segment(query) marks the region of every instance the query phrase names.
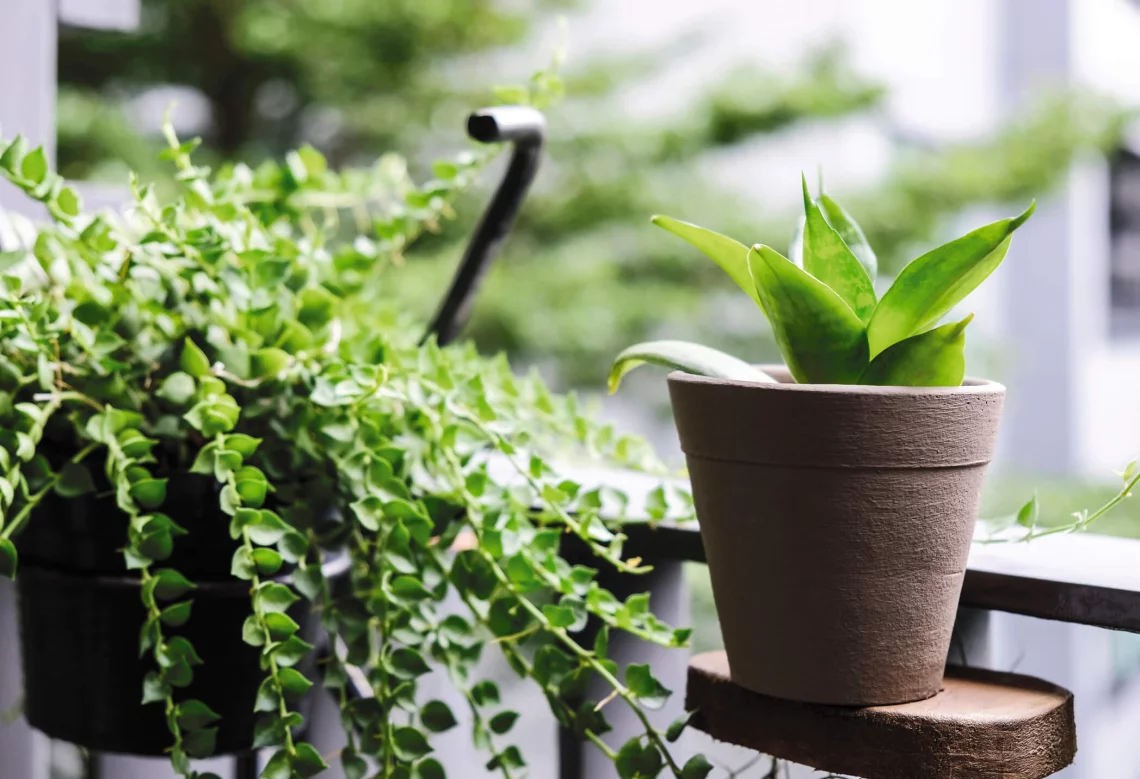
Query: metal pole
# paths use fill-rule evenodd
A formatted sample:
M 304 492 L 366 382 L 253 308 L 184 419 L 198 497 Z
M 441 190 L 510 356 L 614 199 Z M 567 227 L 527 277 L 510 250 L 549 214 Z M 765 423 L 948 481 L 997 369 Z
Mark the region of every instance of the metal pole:
M 513 142 L 514 149 L 507 171 L 485 212 L 465 252 L 449 290 L 424 337 L 425 341 L 434 334 L 440 345 L 448 344 L 461 329 L 469 317 L 472 303 L 480 282 L 506 237 L 538 169 L 545 132 L 545 118 L 537 110 L 523 106 L 502 106 L 482 110 L 471 115 L 468 120 L 467 131 L 472 138 L 483 143 Z

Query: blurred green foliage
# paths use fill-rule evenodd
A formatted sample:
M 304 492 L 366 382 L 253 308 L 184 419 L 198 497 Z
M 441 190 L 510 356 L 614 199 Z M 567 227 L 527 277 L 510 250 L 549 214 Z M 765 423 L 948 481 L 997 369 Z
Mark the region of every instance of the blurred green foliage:
M 802 124 L 863 115 L 884 126 L 883 87 L 853 72 L 838 47 L 819 52 L 790 75 L 741 66 L 681 110 L 664 118 L 636 120 L 625 107 L 633 90 L 651 79 L 661 62 L 685 55 L 683 41 L 657 50 L 574 62 L 563 72 L 566 100 L 549 111 L 551 137 L 545 166 L 503 256 L 486 281 L 468 334 L 485 350 L 505 347 L 515 359 L 546 364 L 560 384 L 600 386 L 612 356 L 630 342 L 652 338 L 691 338 L 757 361 L 777 355 L 762 317 L 735 296 L 716 267 L 647 225 L 649 215 L 663 211 L 734 236 L 784 247 L 793 230 L 794 204 L 784 213 L 759 213 L 754 202 L 716 186 L 700 169 L 706 159 L 792 132 Z M 528 4 L 489 0 L 144 0 L 143 28 L 137 36 L 72 30 L 61 42 L 60 164 L 66 176 L 109 175 L 129 167 L 146 171 L 151 145 L 135 136 L 134 124 L 107 102 L 161 84 L 191 87 L 206 98 L 212 123 L 203 149 L 208 158 L 256 161 L 311 140 L 336 164 L 365 164 L 383 151 L 397 150 L 415 161 L 445 144 L 453 148 L 464 112 L 496 98 L 479 84 L 502 69 L 498 58 L 570 2 L 551 0 Z M 863 226 L 889 274 L 933 240 L 949 219 L 968 207 L 1041 197 L 1062 178 L 1075 154 L 1116 146 L 1125 113 L 1086 95 L 1063 95 L 1041 104 L 994 136 L 938 150 L 901 140 L 888 173 L 870 192 L 835 192 Z M 480 205 L 477 199 L 459 204 L 460 219 L 420 245 L 382 291 L 425 320 L 442 294 Z M 497 91 L 499 100 L 514 97 L 510 89 Z

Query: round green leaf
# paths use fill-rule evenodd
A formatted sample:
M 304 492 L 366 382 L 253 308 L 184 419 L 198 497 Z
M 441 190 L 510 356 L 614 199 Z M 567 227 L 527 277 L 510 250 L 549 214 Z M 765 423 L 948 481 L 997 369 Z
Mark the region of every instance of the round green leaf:
M 423 733 L 416 728 L 408 727 L 398 727 L 393 732 L 393 742 L 396 754 L 401 760 L 414 761 L 432 751 L 432 749 Z
M 163 382 L 156 393 L 160 397 L 179 407 L 187 406 L 193 398 L 197 389 L 194 378 L 187 372 L 180 371 L 170 374 Z
M 74 498 L 95 491 L 95 486 L 90 473 L 86 467 L 80 463 L 69 462 L 59 471 L 59 478 L 55 486 L 55 490 L 62 498 Z
M 18 557 L 16 549 L 13 543 L 7 538 L 0 537 L 0 575 L 14 580 L 18 562 Z
M 327 764 L 313 746 L 303 741 L 295 745 L 295 756 L 293 762 L 293 770 L 304 779 L 307 779 L 328 768 Z
M 432 700 L 423 705 L 420 711 L 420 720 L 427 729 L 436 733 L 445 732 L 456 725 L 457 721 L 448 705 L 441 700 Z
M 277 552 L 271 549 L 265 548 L 255 548 L 252 553 L 253 561 L 257 568 L 258 572 L 264 575 L 270 575 L 274 574 L 281 568 L 283 561 L 281 555 Z
M 200 378 L 211 375 L 211 363 L 202 350 L 190 339 L 186 337 L 180 360 L 180 368 L 192 377 Z
M 498 713 L 490 720 L 489 725 L 492 731 L 497 734 L 504 734 L 510 731 L 519 717 L 518 712 L 512 711 L 506 711 Z

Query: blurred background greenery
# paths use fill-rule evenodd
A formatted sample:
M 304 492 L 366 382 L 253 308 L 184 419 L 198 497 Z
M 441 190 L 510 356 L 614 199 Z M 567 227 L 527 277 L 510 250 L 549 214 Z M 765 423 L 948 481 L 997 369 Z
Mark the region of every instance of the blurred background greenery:
M 763 210 L 739 191 L 725 191 L 694 171 L 709 159 L 827 122 L 863 115 L 876 117 L 887 96 L 882 87 L 851 70 L 841 44 L 807 54 L 797 72 L 770 72 L 741 64 L 668 116 L 637 120 L 624 108 L 663 59 L 683 56 L 693 41 L 680 40 L 654 50 L 569 61 L 563 71 L 564 101 L 549 111 L 551 142 L 543 173 L 502 258 L 483 290 L 469 334 L 484 350 L 506 349 L 516 362 L 539 363 L 559 386 L 598 387 L 612 355 L 631 342 L 650 337 L 692 337 L 756 360 L 774 356 L 764 323 L 712 265 L 645 224 L 649 215 L 661 211 L 711 226 L 745 240 L 787 245 L 795 212 Z M 178 97 L 195 111 L 207 159 L 255 162 L 310 141 L 336 165 L 366 164 L 382 151 L 399 150 L 425 170 L 430 155 L 456 147 L 464 115 L 473 107 L 514 96 L 509 88 L 492 95 L 487 83 L 515 80 L 544 62 L 520 62 L 519 51 L 558 14 L 575 13 L 586 4 L 556 0 L 521 5 L 493 0 L 226 0 L 145 0 L 142 29 L 132 35 L 71 30 L 60 43 L 59 158 L 63 173 L 74 178 L 121 178 L 129 168 L 151 177 L 162 175 L 157 138 L 147 135 L 146 107 Z M 890 272 L 957 213 L 979 204 L 1018 204 L 1048 191 L 1083 149 L 1111 149 L 1118 141 L 1124 112 L 1089 95 L 1067 94 L 1045 100 L 995 135 L 947 148 L 933 148 L 915 139 L 896 138 L 888 176 L 870 191 L 843 193 Z M 485 191 L 458 209 L 462 218 L 420 245 L 392 281 L 392 294 L 426 318 L 445 285 Z
M 693 338 L 758 361 L 776 356 L 765 322 L 714 266 L 647 224 L 648 215 L 663 211 L 751 241 L 787 245 L 796 211 L 762 207 L 744 192 L 773 186 L 766 179 L 724 190 L 706 168 L 740 149 L 756 149 L 818 126 L 859 117 L 886 124 L 886 89 L 852 69 L 841 42 L 809 53 L 792 73 L 742 63 L 667 113 L 643 119 L 627 109 L 663 61 L 685 56 L 695 41 L 686 37 L 655 48 L 577 59 L 571 53 L 558 82 L 545 85 L 565 97 L 549 110 L 550 147 L 538 182 L 500 261 L 485 282 L 468 334 L 485 351 L 506 350 L 516 365 L 535 364 L 560 388 L 600 389 L 611 357 L 630 342 L 656 337 Z M 173 97 L 182 101 L 190 131 L 203 135 L 205 160 L 259 162 L 307 142 L 319 147 L 334 165 L 367 165 L 383 151 L 399 151 L 426 177 L 432 156 L 455 150 L 466 112 L 485 103 L 514 101 L 520 90 L 488 84 L 511 83 L 545 63 L 534 58 L 535 41 L 552 29 L 556 15 L 580 13 L 588 0 L 545 0 L 527 5 L 497 0 L 145 0 L 141 30 L 130 34 L 69 30 L 60 42 L 59 162 L 69 177 L 121 180 L 130 169 L 150 178 L 165 176 L 152 117 Z M 879 251 L 881 266 L 889 275 L 964 210 L 1039 199 L 1061 180 L 1076 157 L 1089 151 L 1112 152 L 1131 113 L 1088 93 L 1049 94 L 991 135 L 946 146 L 892 132 L 888 173 L 869 190 L 840 193 Z M 494 176 L 457 208 L 459 217 L 415 246 L 383 292 L 425 321 L 441 295 Z M 1062 521 L 1075 509 L 1094 505 L 1113 487 L 1052 481 L 1041 501 L 1046 520 Z M 1035 489 L 1033 477 L 994 480 L 986 509 L 991 515 L 1011 511 Z M 634 375 L 625 410 L 663 409 L 665 398 L 659 377 Z M 1140 535 L 1140 523 L 1127 505 L 1098 529 Z M 774 182 L 794 195 L 792 182 Z
M 506 350 L 516 366 L 535 364 L 559 388 L 600 389 L 613 355 L 630 343 L 650 338 L 692 338 L 760 362 L 777 356 L 764 321 L 713 265 L 646 223 L 652 213 L 665 212 L 746 240 L 786 246 L 794 225 L 796 209 L 760 205 L 749 193 L 776 188 L 796 196 L 795 182 L 757 178 L 725 190 L 709 171 L 740 150 L 758 150 L 825 125 L 862 118 L 884 130 L 891 143 L 886 174 L 867 190 L 838 192 L 866 230 L 886 275 L 896 270 L 964 211 L 1007 205 L 1019 209 L 1032 197 L 1042 198 L 1063 179 L 1075 158 L 1092 151 L 1112 154 L 1132 113 L 1088 93 L 1048 94 L 992 134 L 947 146 L 906 135 L 890 127 L 884 87 L 854 70 L 841 42 L 807 53 L 794 71 L 743 64 L 726 70 L 695 96 L 649 118 L 630 110 L 664 61 L 686 56 L 695 40 L 683 38 L 658 47 L 576 58 L 573 39 L 560 82 L 545 85 L 565 97 L 548 111 L 550 144 L 538 182 L 502 255 L 483 287 L 468 334 L 483 351 Z M 528 4 L 494 0 L 145 0 L 142 29 L 132 35 L 70 30 L 60 42 L 59 162 L 67 177 L 122 180 L 130 169 L 152 179 L 165 175 L 154 118 L 172 97 L 189 109 L 183 133 L 204 135 L 202 154 L 212 165 L 236 159 L 256 164 L 308 141 L 325 153 L 333 165 L 367 165 L 383 151 L 402 152 L 420 177 L 430 176 L 430 158 L 456 150 L 466 112 L 483 104 L 514 101 L 519 90 L 488 85 L 515 82 L 545 63 L 555 16 L 582 12 L 589 0 L 543 0 Z M 457 207 L 458 218 L 414 246 L 383 292 L 426 322 L 448 281 L 495 173 Z M 1065 523 L 1074 511 L 1099 505 L 1116 491 L 1112 483 L 999 474 L 990 479 L 982 516 L 1008 515 L 1037 491 L 1044 524 Z M 634 374 L 618 401 L 625 422 L 656 418 L 657 444 L 674 445 L 660 375 Z M 719 642 L 706 568 L 691 567 L 698 650 Z M 1140 504 L 1128 502 L 1092 530 L 1140 537 Z

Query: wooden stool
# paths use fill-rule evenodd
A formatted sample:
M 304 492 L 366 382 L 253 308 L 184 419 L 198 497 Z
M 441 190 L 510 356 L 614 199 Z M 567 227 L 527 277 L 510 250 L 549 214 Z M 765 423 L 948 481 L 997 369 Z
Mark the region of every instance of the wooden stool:
M 854 708 L 799 703 L 756 694 L 731 682 L 725 652 L 709 652 L 694 657 L 689 664 L 686 707 L 697 712 L 692 725 L 717 739 L 825 771 L 879 779 L 1043 779 L 1072 763 L 1077 748 L 1072 694 L 1064 689 L 1031 677 L 972 668 L 948 667 L 942 691 L 932 699 L 901 705 Z

